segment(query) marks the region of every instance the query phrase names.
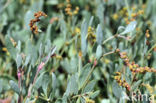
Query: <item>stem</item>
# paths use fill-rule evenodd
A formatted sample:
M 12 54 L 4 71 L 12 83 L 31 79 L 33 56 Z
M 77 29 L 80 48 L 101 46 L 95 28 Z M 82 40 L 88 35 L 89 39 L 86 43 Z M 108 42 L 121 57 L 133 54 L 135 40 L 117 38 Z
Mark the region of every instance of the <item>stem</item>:
M 93 65 L 90 72 L 89 73 L 85 82 L 83 86 L 82 85 L 82 89 L 86 86 L 89 81 L 89 79 L 96 65 Z M 115 53 L 115 51 L 111 51 L 111 52 L 106 53 L 101 56 L 102 57 Z
M 125 36 L 119 35 L 117 37 L 124 39 L 128 41 L 131 39 Z
M 110 40 L 115 38 L 120 34 L 116 34 L 112 36 L 107 39 L 103 42 L 103 45 L 109 41 Z
M 103 42 L 103 45 L 109 41 L 110 40 L 116 37 L 115 35 L 111 37 L 110 37 Z
M 101 58 L 109 55 L 115 53 L 115 51 L 111 51 L 111 52 L 106 53 L 101 56 Z
M 34 80 L 32 85 L 34 85 L 36 81 L 36 79 L 39 73 L 39 71 L 38 69 L 35 75 Z
M 70 45 L 78 36 L 79 36 L 81 35 L 79 34 L 75 35 L 69 42 Z
M 38 66 L 37 71 L 34 78 L 32 86 L 31 86 L 29 91 L 28 89 L 28 97 L 32 96 L 31 95 L 31 90 L 34 85 L 36 81 L 36 79 L 40 71 L 44 66 L 45 65 L 42 61 L 41 64 Z
M 21 84 L 22 80 L 22 76 L 21 69 L 19 67 L 17 72 L 18 80 L 18 88 L 20 89 L 20 93 L 18 99 L 18 103 L 22 103 L 23 99 L 22 92 L 22 82 Z
M 89 81 L 89 79 L 96 65 L 93 65 L 90 72 L 89 73 L 85 82 L 83 86 L 82 85 L 82 90 L 83 90 L 85 86 L 86 86 Z
M 28 93 L 27 98 L 30 98 L 31 95 L 32 85 L 31 83 L 28 89 Z
M 102 45 L 103 45 L 109 41 L 117 37 L 125 39 L 125 40 L 129 40 L 130 39 L 126 37 L 118 34 L 114 34 L 116 35 L 110 37 L 104 41 Z
M 151 51 L 156 47 L 156 43 L 155 45 L 153 45 L 147 53 L 147 57 Z
M 76 98 L 83 96 L 81 95 L 76 95 L 72 97 L 73 99 Z
M 49 99 L 47 99 L 43 97 L 39 96 L 38 98 L 48 102 L 53 102 Z

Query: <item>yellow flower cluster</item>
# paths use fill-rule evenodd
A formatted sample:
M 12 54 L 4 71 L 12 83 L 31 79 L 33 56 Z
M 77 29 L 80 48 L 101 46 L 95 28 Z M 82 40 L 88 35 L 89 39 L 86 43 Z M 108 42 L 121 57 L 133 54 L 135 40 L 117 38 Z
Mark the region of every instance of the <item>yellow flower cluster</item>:
M 80 51 L 79 50 L 78 54 L 81 59 L 82 57 L 82 52 Z
M 56 55 L 56 59 L 61 60 L 63 59 L 61 55 Z
M 81 31 L 80 28 L 76 27 L 74 32 L 77 34 L 80 34 Z
M 94 28 L 93 29 L 90 25 L 88 28 L 88 32 L 87 36 L 88 40 L 92 43 L 91 44 L 96 42 L 96 36 L 94 32 L 95 31 Z
M 94 103 L 96 102 L 88 98 L 85 98 L 86 103 Z
M 132 17 L 129 21 L 128 15 L 129 17 L 128 13 L 126 18 L 125 16 L 125 19 L 124 19 L 127 24 L 131 23 L 130 22 L 130 21 L 134 21 L 137 17 L 144 14 L 144 10 L 143 9 L 136 11 L 136 8 L 134 6 L 132 9 L 131 17 Z
M 70 16 L 78 14 L 79 8 L 80 7 L 76 6 L 75 10 L 72 11 L 72 6 L 70 2 L 70 0 L 66 0 L 67 4 L 65 10 L 66 14 Z
M 119 16 L 116 12 L 115 14 L 112 15 L 112 17 L 114 20 L 118 20 Z
M 140 15 L 143 15 L 144 13 L 144 11 L 143 10 L 139 10 L 139 11 L 131 14 L 132 18 L 134 18 Z
M 121 76 L 121 72 L 116 72 L 116 76 L 114 76 L 114 78 L 117 82 L 119 85 L 125 87 L 129 92 L 131 88 L 130 86 L 126 81 L 125 79 L 122 80 Z
M 119 12 L 120 15 L 123 16 L 128 16 L 127 7 L 123 7 Z
M 151 37 L 150 36 L 148 28 L 146 31 L 146 35 L 145 33 L 146 37 L 147 38 Z
M 151 93 L 149 94 L 153 94 L 156 88 L 153 87 L 149 84 L 141 84 L 146 87 L 146 89 Z
M 6 52 L 7 55 L 10 55 L 6 47 L 4 47 L 3 46 L 2 51 Z
M 141 67 L 133 61 L 134 62 L 131 62 L 130 64 L 129 59 L 126 52 L 122 52 L 121 54 L 120 52 L 120 56 L 124 61 L 125 63 L 129 68 L 133 74 L 138 73 L 152 72 L 156 73 L 156 69 L 152 68 L 145 66 L 147 67 Z
M 150 45 L 150 40 L 149 42 L 150 34 L 148 29 L 147 28 L 145 35 L 147 39 L 146 41 L 146 45 Z
M 113 14 L 112 17 L 114 20 L 118 20 L 118 18 L 123 17 L 125 22 L 127 23 L 125 24 L 129 24 L 130 22 L 135 20 L 137 16 L 138 18 L 139 15 L 143 15 L 144 14 L 144 10 L 143 9 L 145 8 L 143 8 L 140 10 L 136 11 L 136 7 L 134 6 L 132 9 L 131 18 L 129 18 L 129 15 L 127 11 L 128 11 L 126 7 L 124 7 L 118 12 Z

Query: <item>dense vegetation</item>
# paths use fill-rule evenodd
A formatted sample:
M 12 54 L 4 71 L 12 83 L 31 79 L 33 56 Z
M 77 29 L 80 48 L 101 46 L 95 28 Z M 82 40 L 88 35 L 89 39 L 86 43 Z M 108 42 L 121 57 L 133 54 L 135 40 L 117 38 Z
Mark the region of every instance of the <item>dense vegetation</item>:
M 156 5 L 156 0 L 0 0 L 0 103 L 80 103 L 155 103 L 156 89 L 156 33 Z

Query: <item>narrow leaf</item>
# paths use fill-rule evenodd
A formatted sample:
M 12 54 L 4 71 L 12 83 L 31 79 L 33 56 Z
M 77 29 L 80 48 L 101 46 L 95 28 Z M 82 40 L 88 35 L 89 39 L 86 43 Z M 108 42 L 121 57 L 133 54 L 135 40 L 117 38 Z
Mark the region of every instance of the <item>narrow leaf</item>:
M 100 45 L 99 44 L 96 50 L 96 58 L 99 59 L 102 55 L 102 46 Z
M 88 27 L 86 20 L 85 19 L 82 23 L 81 28 L 81 50 L 83 54 L 83 56 L 85 56 L 87 51 L 87 40 L 86 39 L 88 38 L 86 38 Z
M 89 23 L 89 27 L 90 25 L 91 27 L 94 17 L 93 15 L 90 19 Z
M 113 92 L 116 97 L 119 98 L 121 97 L 122 90 L 120 86 L 115 82 L 113 82 L 112 87 Z
M 131 21 L 129 25 L 128 23 L 128 25 L 122 33 L 121 32 L 122 35 L 133 31 L 136 27 L 137 23 L 138 22 L 134 21 L 132 23 Z
M 12 80 L 9 81 L 9 82 L 12 89 L 18 94 L 20 94 L 20 91 L 18 87 L 17 83 L 16 83 Z
M 18 53 L 16 59 L 17 69 L 19 69 L 19 68 L 22 64 L 22 56 L 19 54 Z
M 138 80 L 140 81 L 135 82 L 132 86 L 131 90 L 137 89 L 137 87 L 141 84 L 142 80 Z
M 97 43 L 100 45 L 102 44 L 103 38 L 103 34 L 102 29 L 100 25 L 100 23 L 97 27 L 96 34 L 97 37 L 96 38 Z
M 91 81 L 90 81 L 84 89 L 83 93 L 90 92 L 93 90 L 96 83 L 96 82 L 97 81 L 93 80 Z
M 67 85 L 66 94 L 68 96 L 73 94 L 77 94 L 78 92 L 78 86 L 77 79 L 78 75 L 74 74 L 76 75 L 72 75 Z
M 79 89 L 83 86 L 87 78 L 89 72 L 91 68 L 91 64 L 86 64 L 82 69 L 79 79 Z
M 52 87 L 54 91 L 56 88 L 56 77 L 54 73 L 52 73 Z

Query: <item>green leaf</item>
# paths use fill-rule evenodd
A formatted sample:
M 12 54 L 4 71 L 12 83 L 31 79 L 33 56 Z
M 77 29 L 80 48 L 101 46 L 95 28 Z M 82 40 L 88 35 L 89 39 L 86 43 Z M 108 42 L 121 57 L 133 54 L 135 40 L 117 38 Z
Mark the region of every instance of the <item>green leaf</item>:
M 103 99 L 101 103 L 111 103 L 110 100 L 111 99 Z
M 74 58 L 71 58 L 70 62 L 66 57 L 65 60 L 62 61 L 61 64 L 64 70 L 65 69 L 68 73 L 72 74 L 77 72 L 77 65 L 76 64 L 78 63 L 76 59 L 77 58 L 72 57 Z
M 122 33 L 119 33 L 123 35 L 124 34 L 131 32 L 136 28 L 137 22 L 136 21 L 132 21 L 132 23 L 131 21 L 129 25 L 128 23 L 128 25 Z
M 27 30 L 30 30 L 29 24 L 31 19 L 35 18 L 34 17 L 33 14 L 34 16 L 34 12 L 30 10 L 26 12 L 24 20 L 25 24 Z
M 52 92 L 50 94 L 49 98 L 52 100 L 54 98 L 56 91 L 56 87 L 57 83 L 56 85 L 57 82 L 56 77 L 54 73 L 52 73 Z
M 110 99 L 103 99 L 101 103 L 110 103 Z
M 88 26 L 86 21 L 85 19 L 82 23 L 81 28 L 81 49 L 83 56 L 85 56 L 87 52 L 87 39 L 86 41 L 87 38 L 86 37 L 88 29 Z
M 78 75 L 76 74 L 74 75 L 72 75 L 68 82 L 67 87 L 65 94 L 68 96 L 74 94 L 75 96 L 78 92 L 78 85 L 77 81 L 78 79 Z
M 55 52 L 56 51 L 56 47 L 55 46 L 51 49 L 50 50 L 47 57 L 45 57 L 45 60 L 47 60 L 43 62 L 47 63 L 51 57 Z
M 136 89 L 137 89 L 137 87 L 141 84 L 142 80 L 140 80 L 136 82 L 132 85 L 131 89 L 132 91 Z
M 70 63 L 68 59 L 66 57 L 61 63 L 61 64 L 64 70 L 65 69 L 68 73 L 72 73 Z
M 81 89 L 85 82 L 87 78 L 88 74 L 91 69 L 91 64 L 86 64 L 82 69 L 82 70 L 79 77 L 79 89 Z
M 47 96 L 47 91 L 48 85 L 50 81 L 48 74 L 44 74 L 43 77 L 42 82 L 41 80 L 42 85 L 42 89 L 43 89 L 45 95 Z
M 102 46 L 100 45 L 99 44 L 96 50 L 96 58 L 99 59 L 102 55 Z
M 96 91 L 89 96 L 93 99 L 99 95 L 100 91 L 101 90 L 98 90 Z
M 41 57 L 43 53 L 43 46 L 41 42 L 39 50 L 39 56 Z
M 117 32 L 117 33 L 121 32 L 125 30 L 125 27 L 123 26 L 119 26 Z
M 0 86 L 0 93 L 2 93 L 3 89 L 3 83 L 2 85 L 3 80 L 0 79 L 0 83 L 1 81 Z
M 102 29 L 100 24 L 98 24 L 96 31 L 96 40 L 99 45 L 101 45 L 103 40 L 103 34 Z
M 45 4 L 50 5 L 57 5 L 59 3 L 58 0 L 49 0 L 45 2 L 47 3 Z
M 67 100 L 68 99 L 66 93 L 64 96 L 63 94 L 62 102 L 56 102 L 59 103 L 68 103 Z M 57 101 L 58 101 L 58 100 L 57 99 Z
M 36 47 L 32 45 L 31 40 L 28 40 L 26 44 L 26 50 L 25 48 L 26 52 L 26 55 L 30 55 L 31 57 L 31 65 L 34 66 L 35 66 L 35 64 L 37 60 L 38 54 L 36 53 L 38 53 L 36 48 L 34 48 Z
M 60 23 L 61 34 L 62 33 L 64 37 L 64 40 L 66 40 L 67 29 L 65 21 L 62 19 L 61 19 L 59 23 Z
M 101 24 L 104 24 L 104 9 L 105 11 L 103 4 L 101 4 L 103 3 L 99 4 L 97 8 L 96 15 L 97 15 L 99 19 Z
M 49 39 L 53 36 L 51 36 L 52 30 L 52 24 L 49 24 L 47 28 L 46 36 L 45 40 Z
M 60 37 L 56 38 L 55 38 L 53 42 L 53 45 L 57 45 L 57 50 L 59 51 L 62 47 L 64 44 L 64 40 Z
M 36 80 L 35 85 L 35 86 L 37 89 L 41 87 L 42 86 L 43 76 L 45 73 L 44 71 L 43 74 L 42 72 Z
M 52 74 L 52 86 L 53 90 L 56 90 L 56 83 L 57 83 L 55 74 L 53 72 Z
M 14 49 L 14 47 L 11 41 L 10 42 L 10 37 L 7 35 L 5 38 L 6 47 L 13 58 L 16 59 L 16 57 L 17 51 L 15 47 Z
M 118 98 L 120 98 L 122 94 L 120 93 L 122 93 L 122 89 L 121 88 L 116 82 L 113 82 L 112 87 L 113 94 Z
M 18 94 L 20 94 L 20 91 L 18 87 L 17 83 L 16 83 L 12 80 L 9 81 L 9 82 L 12 89 Z
M 19 54 L 18 53 L 16 59 L 17 69 L 19 69 L 19 68 L 22 64 L 22 56 Z
M 96 83 L 96 82 L 97 81 L 93 80 L 89 82 L 85 88 L 84 87 L 83 93 L 90 92 L 93 90 Z
M 46 40 L 45 53 L 49 53 L 49 52 L 51 48 L 51 40 L 49 39 Z
M 16 47 L 19 53 L 20 51 L 21 53 L 21 41 L 18 41 L 17 47 Z
M 30 61 L 30 55 L 28 55 L 27 57 L 26 55 L 26 59 L 24 65 L 25 66 L 27 66 Z
M 42 0 L 36 0 L 36 1 L 32 3 L 30 10 L 32 10 L 36 12 L 38 11 L 42 11 L 44 1 Z
M 89 27 L 90 25 L 91 27 L 94 17 L 93 15 L 90 19 L 89 23 Z
M 55 45 L 51 50 L 50 54 L 51 56 L 55 53 L 57 48 L 56 47 Z

